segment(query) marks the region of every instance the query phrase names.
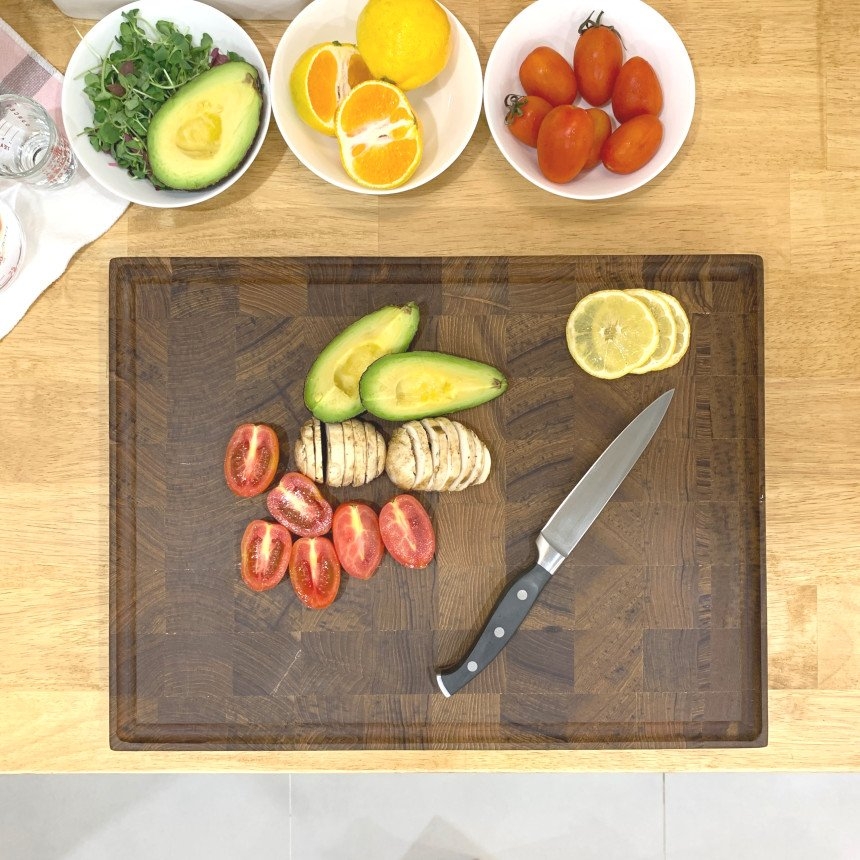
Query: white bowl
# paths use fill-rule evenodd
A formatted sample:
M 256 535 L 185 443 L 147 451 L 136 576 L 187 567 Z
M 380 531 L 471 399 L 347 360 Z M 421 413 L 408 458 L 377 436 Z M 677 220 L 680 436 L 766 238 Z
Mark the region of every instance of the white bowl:
M 555 0 L 536 0 L 509 23 L 492 49 L 486 66 L 484 89 L 484 110 L 493 139 L 509 163 L 525 178 L 542 189 L 566 198 L 588 200 L 616 197 L 640 187 L 655 177 L 671 162 L 684 142 L 692 121 L 695 103 L 695 80 L 689 56 L 678 34 L 660 14 L 640 0 L 607 0 L 598 4 Z M 626 175 L 614 174 L 600 164 L 566 184 L 551 183 L 538 169 L 536 150 L 518 141 L 504 124 L 506 94 L 523 92 L 518 73 L 522 61 L 538 45 L 549 45 L 571 62 L 580 24 L 593 12 L 604 10 L 603 21 L 616 27 L 623 39 L 625 60 L 636 55 L 642 56 L 653 66 L 664 92 L 664 105 L 660 117 L 664 127 L 664 138 L 656 155 L 639 170 Z M 591 107 L 578 96 L 575 105 Z M 611 104 L 603 107 L 611 116 Z
M 319 177 L 340 188 L 364 194 L 392 194 L 414 189 L 437 177 L 456 160 L 472 136 L 481 112 L 482 78 L 480 62 L 473 42 L 459 21 L 446 8 L 452 27 L 452 52 L 447 66 L 434 80 L 424 86 L 407 92 L 407 97 L 421 123 L 423 136 L 423 156 L 417 170 L 407 182 L 397 188 L 381 191 L 361 186 L 349 177 L 342 165 L 336 140 L 312 129 L 299 118 L 290 95 L 289 80 L 293 67 L 305 50 L 316 44 L 335 40 L 350 43 L 356 42 L 355 21 L 368 0 L 316 0 L 297 15 L 280 40 L 273 58 L 271 77 L 273 90 L 272 107 L 276 123 L 287 145 L 300 162 Z
M 195 0 L 139 0 L 119 8 L 100 20 L 84 37 L 69 61 L 63 83 L 61 107 L 66 133 L 79 162 L 102 187 L 129 201 L 156 208 L 174 208 L 192 205 L 214 197 L 236 182 L 252 163 L 264 140 L 270 117 L 269 79 L 262 56 L 249 36 L 239 25 L 223 13 Z M 114 37 L 118 34 L 123 12 L 138 8 L 140 18 L 154 25 L 159 20 L 166 20 L 192 35 L 196 44 L 205 32 L 211 35 L 215 46 L 223 52 L 235 51 L 258 70 L 262 86 L 263 102 L 260 127 L 252 148 L 238 169 L 226 178 L 212 186 L 198 191 L 158 190 L 148 180 L 132 178 L 123 168 L 116 166 L 112 154 L 95 151 L 82 131 L 93 123 L 93 105 L 83 91 L 83 75 L 97 65 L 97 59 L 115 48 Z

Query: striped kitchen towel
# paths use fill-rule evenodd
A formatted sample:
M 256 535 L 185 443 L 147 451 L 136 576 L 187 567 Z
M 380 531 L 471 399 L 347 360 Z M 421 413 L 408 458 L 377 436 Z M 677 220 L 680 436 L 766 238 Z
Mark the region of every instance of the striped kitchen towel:
M 26 248 L 17 277 L 0 291 L 0 338 L 4 337 L 20 320 L 42 292 L 62 275 L 74 254 L 108 230 L 127 208 L 127 202 L 102 189 L 79 164 L 74 178 L 67 186 L 57 189 L 43 189 L 0 177 L 0 198 L 12 208 L 23 228 Z M 37 53 L 0 18 L 0 92 L 24 94 L 42 104 L 62 130 L 60 110 L 62 75 Z

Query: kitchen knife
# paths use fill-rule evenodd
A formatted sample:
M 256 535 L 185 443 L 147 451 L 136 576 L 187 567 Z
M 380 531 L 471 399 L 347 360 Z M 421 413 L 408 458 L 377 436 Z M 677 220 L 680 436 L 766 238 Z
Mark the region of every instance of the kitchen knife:
M 549 579 L 582 538 L 642 454 L 662 421 L 674 393 L 674 388 L 660 396 L 634 418 L 603 452 L 555 511 L 537 537 L 538 559 L 535 566 L 508 585 L 496 605 L 487 623 L 469 653 L 459 665 L 437 673 L 436 677 L 439 688 L 446 697 L 454 694 L 491 663 L 513 636 Z

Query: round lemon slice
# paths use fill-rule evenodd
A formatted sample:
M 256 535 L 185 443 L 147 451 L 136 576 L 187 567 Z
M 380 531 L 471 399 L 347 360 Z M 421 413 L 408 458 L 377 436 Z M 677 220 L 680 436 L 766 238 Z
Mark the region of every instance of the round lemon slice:
M 678 363 L 688 350 L 691 337 L 691 327 L 687 314 L 678 299 L 671 295 L 654 289 L 651 294 L 661 297 L 670 309 L 676 322 L 676 337 L 673 351 L 665 360 L 660 369 L 668 368 Z
M 592 293 L 580 300 L 569 316 L 566 328 L 567 345 L 573 359 L 586 372 L 598 378 L 611 379 L 620 377 L 648 361 L 660 341 L 660 332 L 653 314 L 642 300 L 621 290 L 605 290 Z
M 642 374 L 666 367 L 665 363 L 673 353 L 676 340 L 677 326 L 673 312 L 663 295 L 657 291 L 642 289 L 627 289 L 627 293 L 645 302 L 655 319 L 659 332 L 659 339 L 658 344 L 651 356 L 645 363 L 630 372 L 637 374 Z

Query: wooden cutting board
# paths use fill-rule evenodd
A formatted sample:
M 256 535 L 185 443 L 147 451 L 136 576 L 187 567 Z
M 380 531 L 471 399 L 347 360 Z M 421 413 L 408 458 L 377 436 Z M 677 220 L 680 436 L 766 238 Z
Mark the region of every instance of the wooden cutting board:
M 111 744 L 114 749 L 716 747 L 766 745 L 762 261 L 754 256 L 371 258 L 117 259 L 110 270 L 111 552 Z M 457 494 L 419 494 L 434 519 L 439 544 L 429 569 L 412 572 L 387 559 L 369 582 L 345 578 L 335 604 L 323 611 L 303 609 L 287 580 L 263 595 L 249 591 L 239 577 L 239 540 L 249 520 L 268 516 L 263 496 L 241 501 L 228 492 L 222 470 L 225 445 L 236 425 L 249 420 L 275 426 L 293 469 L 292 448 L 306 413 L 301 394 L 306 373 L 317 352 L 344 326 L 377 307 L 416 299 L 423 315 L 414 348 L 442 350 L 492 363 L 508 374 L 509 390 L 498 400 L 454 416 L 477 431 L 492 451 L 495 467 L 486 484 Z M 546 587 L 534 609 L 499 659 L 450 700 L 438 692 L 433 673 L 464 655 L 508 578 L 535 562 L 534 539 L 552 511 L 616 434 L 657 395 L 674 386 L 675 398 L 654 440 L 583 540 Z M 565 321 L 580 296 L 604 287 L 655 287 L 676 295 L 691 316 L 692 340 L 688 355 L 671 370 L 607 382 L 586 376 L 571 360 L 564 342 Z M 384 475 L 364 489 L 330 491 L 332 501 L 360 498 L 379 505 L 396 492 Z M 375 422 L 389 437 L 393 424 Z

